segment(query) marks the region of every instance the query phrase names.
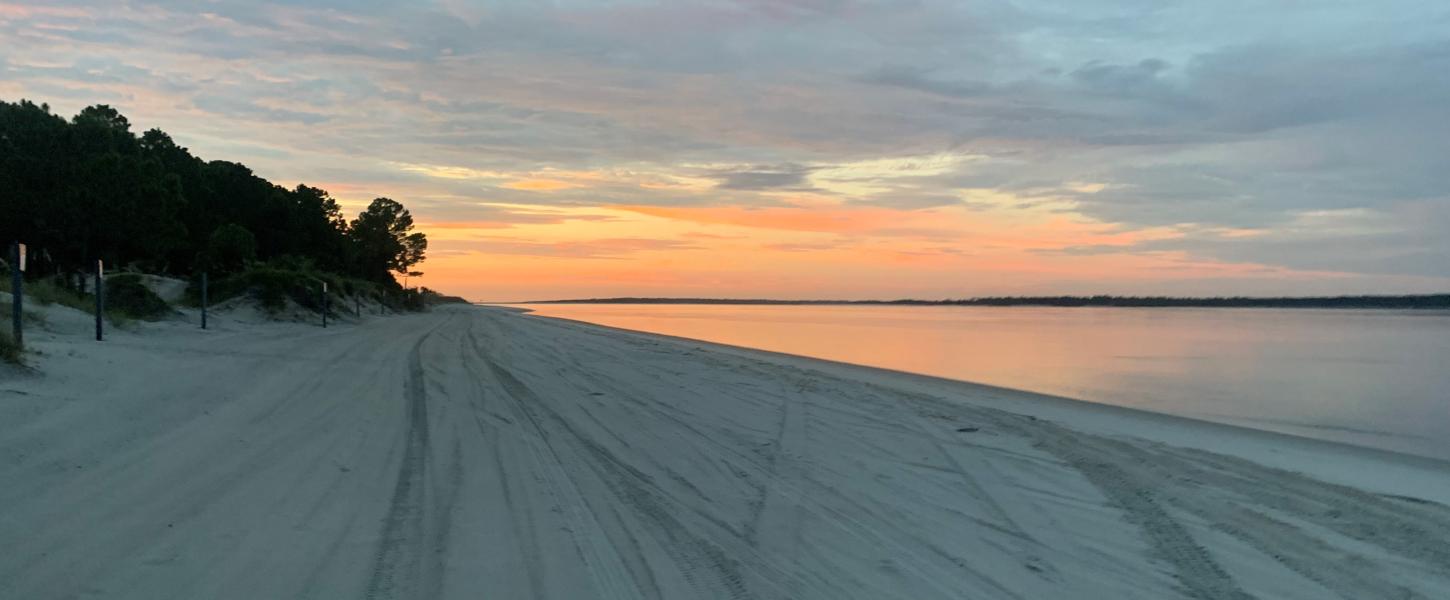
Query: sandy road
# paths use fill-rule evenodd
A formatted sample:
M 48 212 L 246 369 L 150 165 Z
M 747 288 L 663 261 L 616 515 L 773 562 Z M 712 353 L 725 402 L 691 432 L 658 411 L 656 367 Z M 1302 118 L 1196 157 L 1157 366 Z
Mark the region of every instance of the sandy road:
M 975 402 L 982 388 L 920 389 L 860 373 L 709 349 L 699 344 L 487 309 L 453 308 L 325 330 L 285 324 L 197 335 L 172 330 L 120 336 L 103 346 L 54 340 L 46 349 L 45 375 L 0 380 L 0 598 L 1334 598 L 1438 598 L 1450 591 L 1450 509 L 1434 501 L 1372 493 L 1212 453 L 1082 430 Z

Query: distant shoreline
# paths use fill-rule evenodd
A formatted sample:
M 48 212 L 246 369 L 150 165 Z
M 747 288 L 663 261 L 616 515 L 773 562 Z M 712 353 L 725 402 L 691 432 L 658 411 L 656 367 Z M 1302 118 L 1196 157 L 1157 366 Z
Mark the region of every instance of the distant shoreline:
M 1273 308 L 1450 310 L 1450 294 L 1426 295 L 1374 295 L 1307 297 L 1145 297 L 1123 296 L 1050 296 L 988 297 L 948 300 L 901 299 L 897 300 L 806 300 L 626 297 L 527 301 L 513 304 L 659 304 L 682 305 L 876 305 L 899 306 L 982 306 L 999 307 L 1022 306 L 1068 307 L 1200 308 Z

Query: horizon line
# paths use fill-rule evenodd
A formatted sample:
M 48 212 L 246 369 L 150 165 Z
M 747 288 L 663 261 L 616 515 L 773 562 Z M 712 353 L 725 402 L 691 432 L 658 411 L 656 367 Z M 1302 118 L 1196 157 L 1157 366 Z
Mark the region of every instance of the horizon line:
M 1425 294 L 1351 294 L 1308 296 L 1251 296 L 1247 295 L 1215 296 L 1116 295 L 1108 294 L 1082 295 L 981 296 L 937 299 L 902 298 L 896 299 L 796 299 L 677 297 L 640 297 L 628 296 L 515 301 L 478 301 L 477 304 L 753 304 L 806 305 L 810 304 L 905 305 L 1010 305 L 1113 306 L 1316 306 L 1450 308 L 1450 292 Z

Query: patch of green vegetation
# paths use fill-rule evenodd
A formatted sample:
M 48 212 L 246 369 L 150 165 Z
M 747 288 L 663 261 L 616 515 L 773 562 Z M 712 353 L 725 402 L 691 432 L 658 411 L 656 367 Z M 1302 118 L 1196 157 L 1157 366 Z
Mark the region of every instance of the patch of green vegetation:
M 457 296 L 446 295 L 426 287 L 421 287 L 419 293 L 425 304 L 430 305 L 455 304 L 472 304 L 467 299 Z
M 24 290 L 26 298 L 43 306 L 58 304 L 86 312 L 93 312 L 95 300 L 92 296 L 75 291 L 52 278 L 24 283 Z
M 157 320 L 171 313 L 173 309 L 145 285 L 140 275 L 131 273 L 112 275 L 106 281 L 106 314 L 117 322 L 117 314 L 124 318 L 150 320 Z
M 107 278 L 106 318 L 114 325 L 120 327 L 130 326 L 137 318 L 153 319 L 170 312 L 170 307 L 141 283 L 140 275 L 122 274 Z M 59 305 L 64 306 L 93 315 L 95 308 L 95 296 L 74 290 L 58 277 L 50 277 L 24 283 L 26 306 L 24 317 L 27 321 L 41 326 L 46 322 L 43 313 L 30 311 L 29 307 Z M 0 289 L 7 297 L 3 303 L 8 311 L 10 287 L 7 282 Z M 165 309 L 158 313 L 157 303 Z M 115 286 L 112 282 L 119 279 L 120 283 Z M 87 276 L 88 283 L 92 280 Z
M 211 304 L 248 294 L 265 310 L 277 312 L 285 308 L 288 300 L 308 310 L 319 311 L 321 307 L 321 284 L 325 282 L 328 288 L 330 312 L 351 312 L 351 304 L 342 300 L 356 295 L 385 302 L 385 295 L 376 283 L 345 277 L 315 268 L 310 261 L 286 258 L 264 263 L 254 263 L 237 273 L 209 281 L 208 297 Z M 188 289 L 187 298 L 190 303 L 199 304 L 200 288 L 198 278 Z
M 308 258 L 319 269 L 392 287 L 394 274 L 405 275 L 426 257 L 427 240 L 402 202 L 376 197 L 349 222 L 339 202 L 325 190 L 304 185 L 285 188 L 258 176 L 242 163 L 196 157 L 160 129 L 150 128 L 138 136 L 128 118 L 107 104 L 85 107 L 72 120 L 53 113 L 48 105 L 22 100 L 16 103 L 0 101 L 0 192 L 3 196 L 0 240 L 27 242 L 32 273 L 91 273 L 99 257 L 109 266 L 188 277 L 207 271 L 217 278 L 240 273 L 254 260 L 280 261 L 290 256 Z M 278 289 L 263 290 L 275 301 Z

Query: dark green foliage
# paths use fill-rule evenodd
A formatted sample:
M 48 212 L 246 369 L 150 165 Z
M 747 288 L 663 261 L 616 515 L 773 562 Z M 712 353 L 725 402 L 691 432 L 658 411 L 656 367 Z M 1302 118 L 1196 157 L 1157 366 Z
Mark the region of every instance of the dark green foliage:
M 172 312 L 171 307 L 144 284 L 140 275 L 134 274 L 120 274 L 108 277 L 105 282 L 106 292 L 105 299 L 106 313 L 112 315 L 120 315 L 126 318 L 153 320 L 166 316 Z
M 208 268 L 221 275 L 242 273 L 250 261 L 272 261 L 301 256 L 310 261 L 308 269 L 375 283 L 401 303 L 402 289 L 391 276 L 421 261 L 427 243 L 422 233 L 410 233 L 413 221 L 401 204 L 381 198 L 358 221 L 365 231 L 354 236 L 336 201 L 324 190 L 303 185 L 288 190 L 257 176 L 243 164 L 199 159 L 161 130 L 151 129 L 137 138 L 127 118 L 104 104 L 86 108 L 69 121 L 50 113 L 49 107 L 22 100 L 17 103 L 0 102 L 0 244 L 20 239 L 30 246 L 29 278 L 90 272 L 98 258 L 113 270 L 130 267 L 184 277 Z
M 90 312 L 94 310 L 94 299 L 88 295 L 74 290 L 57 278 L 46 278 L 26 283 L 24 289 L 26 296 L 31 300 L 43 306 L 58 304 L 78 310 Z
M 428 298 L 418 289 L 408 289 L 400 296 L 401 300 L 400 305 L 404 310 L 419 311 L 426 310 L 429 306 Z
M 316 270 L 308 261 L 282 259 L 271 263 L 255 264 L 231 276 L 212 279 L 210 290 L 211 302 L 219 302 L 245 294 L 252 296 L 265 310 L 278 311 L 284 309 L 289 299 L 301 306 L 309 308 L 321 307 L 318 297 L 321 281 L 328 281 L 330 287 L 336 284 L 336 276 Z
M 252 264 L 238 273 L 211 281 L 210 299 L 214 304 L 243 295 L 249 295 L 268 311 L 276 312 L 285 309 L 288 301 L 310 310 L 321 310 L 321 282 L 327 282 L 332 313 L 352 312 L 352 297 L 361 296 L 365 299 L 382 303 L 395 309 L 401 308 L 409 294 L 407 290 L 384 288 L 375 283 L 341 276 L 318 269 L 310 260 L 293 257 L 282 257 L 273 261 Z M 199 290 L 194 286 L 188 290 L 188 295 L 194 303 L 199 297 Z
M 247 270 L 240 278 L 240 282 L 259 302 L 264 308 L 274 311 L 284 308 L 286 301 L 290 299 L 300 305 L 311 308 L 319 305 L 318 298 L 319 281 L 306 272 L 262 267 Z
M 466 299 L 461 297 L 445 295 L 441 293 L 426 287 L 420 287 L 419 292 L 425 303 L 429 305 L 454 304 L 472 304 Z
M 95 299 L 89 287 L 84 292 L 74 288 L 62 278 L 52 276 L 25 283 L 27 301 L 39 306 L 59 305 L 90 314 L 95 310 Z M 158 301 L 163 308 L 167 305 L 147 289 L 143 291 L 155 301 L 144 300 L 140 301 L 133 300 L 129 291 L 119 292 L 120 303 L 110 296 L 113 290 L 112 281 L 118 278 L 135 280 L 139 286 L 139 275 L 128 274 L 110 276 L 107 281 L 108 294 L 106 308 L 106 317 L 118 324 L 137 318 L 153 319 L 170 311 L 169 307 L 163 312 L 148 315 L 145 309 L 137 309 L 136 306 L 155 306 Z M 35 320 L 43 320 L 40 314 L 27 311 L 26 317 Z M 0 284 L 0 292 L 9 293 L 9 284 Z M 82 280 L 89 286 L 92 280 L 87 277 Z M 8 297 L 4 305 L 8 311 Z
M 203 266 L 212 272 L 222 274 L 240 271 L 246 265 L 256 259 L 257 252 L 255 236 L 244 227 L 234 224 L 227 224 L 216 229 L 209 239 Z
M 422 233 L 410 233 L 413 227 L 413 221 L 409 211 L 396 201 L 386 198 L 377 198 L 352 223 L 349 233 L 357 249 L 354 259 L 358 271 L 381 274 L 390 277 L 389 273 L 408 274 L 409 268 L 423 260 L 427 245 L 427 240 Z

